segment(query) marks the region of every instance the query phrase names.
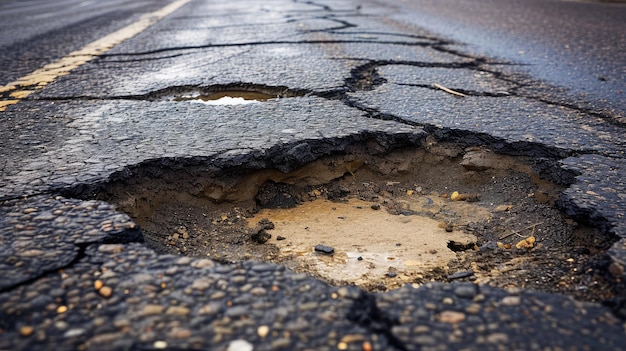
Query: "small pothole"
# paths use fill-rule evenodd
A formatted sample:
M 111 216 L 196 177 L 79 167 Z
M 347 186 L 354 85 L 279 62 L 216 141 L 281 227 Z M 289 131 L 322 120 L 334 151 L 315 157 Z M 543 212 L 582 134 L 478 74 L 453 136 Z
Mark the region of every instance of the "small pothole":
M 211 105 L 237 105 L 248 104 L 258 102 L 265 102 L 269 100 L 285 98 L 289 98 L 307 95 L 309 92 L 305 90 L 293 89 L 282 86 L 271 86 L 247 83 L 232 83 L 234 84 L 203 86 L 187 86 L 171 87 L 148 94 L 147 98 L 154 99 L 163 99 L 171 101 L 184 102 L 196 102 Z
M 199 94 L 183 95 L 175 98 L 174 101 L 184 101 L 197 102 L 212 105 L 240 105 L 258 102 L 263 102 L 272 99 L 281 97 L 280 95 L 276 96 L 260 92 L 238 91 L 222 91 L 220 92 L 215 92 L 203 95 Z
M 604 279 L 596 263 L 613 242 L 612 238 L 564 216 L 553 204 L 561 188 L 543 179 L 533 171 L 532 159 L 500 155 L 481 148 L 463 149 L 455 145 L 430 140 L 421 147 L 410 147 L 386 153 L 378 151 L 384 148 L 370 140 L 339 154 L 322 157 L 288 173 L 273 169 L 252 170 L 243 166 L 227 169 L 191 166 L 180 169 L 137 169 L 133 178 L 109 184 L 97 197 L 115 203 L 141 226 L 146 242 L 159 252 L 206 257 L 225 262 L 252 260 L 279 263 L 334 284 L 354 284 L 373 291 L 394 289 L 408 283 L 419 284 L 434 280 L 443 281 L 463 279 L 500 287 L 515 287 L 567 294 L 585 300 L 602 300 L 613 296 L 612 284 Z

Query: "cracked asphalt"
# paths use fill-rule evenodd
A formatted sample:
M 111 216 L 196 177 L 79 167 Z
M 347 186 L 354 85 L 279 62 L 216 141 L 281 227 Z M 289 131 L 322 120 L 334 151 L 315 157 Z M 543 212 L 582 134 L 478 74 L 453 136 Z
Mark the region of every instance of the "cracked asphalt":
M 465 146 L 481 146 L 504 154 L 533 156 L 543 168 L 543 176 L 567 186 L 557 203 L 564 212 L 616 238 L 602 267 L 617 283 L 626 279 L 625 173 L 624 111 L 608 112 L 577 103 L 561 88 L 540 82 L 518 71 L 516 63 L 475 55 L 463 45 L 393 18 L 394 8 L 371 2 L 348 1 L 257 1 L 217 2 L 192 0 L 151 26 L 0 112 L 0 350 L 37 350 L 41 349 L 118 350 L 188 349 L 207 350 L 372 350 L 537 349 L 626 350 L 626 308 L 624 299 L 591 304 L 562 296 L 513 288 L 505 290 L 465 283 L 432 283 L 376 294 L 365 293 L 354 287 L 334 287 L 277 265 L 255 262 L 223 264 L 205 258 L 159 255 L 142 243 L 141 229 L 112 205 L 92 199 L 95 191 L 112 180 L 130 178 L 144 166 L 178 169 L 197 165 L 213 169 L 243 166 L 253 169 L 276 168 L 286 172 L 322 156 L 345 151 L 351 143 L 373 139 L 388 149 L 423 143 L 428 136 Z M 161 1 L 124 6 L 99 18 L 102 24 L 97 31 L 82 30 L 94 20 L 80 14 L 73 25 L 54 29 L 68 45 L 47 45 L 45 36 L 37 37 L 39 49 L 56 59 L 169 3 Z M 240 86 L 276 93 L 283 97 L 250 105 L 216 106 L 175 100 L 176 96 Z M 49 62 L 20 46 L 19 33 L 3 41 L 2 68 L 0 84 L 7 84 Z M 463 94 L 463 99 L 436 87 L 435 83 Z M 11 14 L 17 1 L 0 4 Z M 2 100 L 11 100 L 10 91 L 1 91 Z

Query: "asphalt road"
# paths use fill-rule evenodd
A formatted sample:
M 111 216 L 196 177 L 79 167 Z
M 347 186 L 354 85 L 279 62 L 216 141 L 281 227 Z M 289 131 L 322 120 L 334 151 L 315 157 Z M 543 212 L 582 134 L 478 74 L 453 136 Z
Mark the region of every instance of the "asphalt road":
M 185 349 L 244 351 L 244 350 L 624 349 L 626 310 L 621 282 L 626 280 L 626 141 L 624 140 L 623 104 L 611 94 L 623 63 L 614 56 L 624 49 L 618 30 L 590 41 L 596 49 L 611 35 L 617 35 L 622 46 L 595 60 L 590 48 L 577 66 L 575 55 L 561 52 L 563 65 L 551 66 L 540 74 L 532 70 L 542 66 L 527 57 L 540 56 L 531 31 L 526 38 L 496 28 L 515 28 L 517 24 L 490 22 L 482 29 L 442 8 L 439 20 L 414 9 L 415 4 L 344 0 L 323 2 L 209 0 L 64 2 L 0 1 L 0 350 L 56 349 L 115 350 Z M 567 296 L 531 291 L 516 285 L 507 289 L 473 284 L 470 278 L 457 282 L 415 284 L 381 294 L 365 294 L 354 287 L 335 287 L 277 265 L 257 262 L 224 263 L 196 257 L 161 256 L 142 242 L 141 229 L 111 204 L 95 200 L 97 191 L 114 181 L 141 183 L 145 178 L 189 179 L 193 173 L 235 168 L 240 170 L 279 169 L 288 172 L 322 156 L 349 153 L 355 144 L 379 153 L 403 147 L 436 147 L 437 143 L 455 144 L 461 154 L 470 148 L 534 158 L 536 168 L 545 178 L 564 186 L 556 205 L 570 217 L 600 229 L 602 239 L 612 244 L 601 259 L 590 266 L 575 266 L 581 273 L 590 269 L 615 284 L 615 300 L 578 302 Z M 191 102 L 180 97 L 229 89 L 249 89 L 281 97 L 252 105 L 218 106 Z M 545 2 L 546 5 L 580 8 L 575 13 L 594 13 L 584 7 L 608 9 L 607 19 L 623 8 L 616 5 Z M 479 31 L 478 39 L 455 37 L 444 28 L 447 20 Z M 599 68 L 565 78 L 558 74 L 568 66 L 586 67 L 592 60 Z M 498 52 L 509 45 L 485 43 L 495 30 L 501 39 L 519 46 Z M 565 45 L 561 36 L 547 36 L 552 44 Z M 558 27 L 577 26 L 587 20 L 581 18 Z M 601 84 L 597 99 L 589 90 L 593 84 Z M 583 98 L 571 90 L 575 84 L 587 95 Z
M 571 1 L 565 0 L 526 0 L 522 1 L 508 0 L 483 0 L 479 1 L 463 0 L 419 0 L 391 2 L 390 6 L 397 6 L 400 10 L 392 17 L 430 30 L 436 33 L 468 45 L 468 50 L 527 66 L 522 68 L 536 78 L 568 89 L 570 94 L 598 108 L 606 108 L 622 114 L 626 111 L 626 46 L 626 4 L 622 2 Z

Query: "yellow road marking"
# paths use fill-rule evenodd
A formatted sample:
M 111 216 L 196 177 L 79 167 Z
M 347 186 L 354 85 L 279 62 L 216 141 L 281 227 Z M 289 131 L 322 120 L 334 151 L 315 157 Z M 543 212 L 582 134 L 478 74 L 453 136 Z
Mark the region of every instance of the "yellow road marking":
M 66 56 L 31 73 L 3 86 L 0 86 L 0 93 L 10 92 L 9 96 L 13 99 L 0 101 L 0 111 L 4 111 L 7 106 L 15 104 L 35 91 L 40 89 L 52 82 L 58 77 L 69 74 L 74 69 L 88 62 L 98 56 L 108 51 L 123 41 L 132 37 L 140 33 L 166 16 L 172 13 L 191 0 L 177 0 L 172 3 L 154 12 L 142 16 L 135 22 L 119 30 L 88 44 L 81 49 L 70 53 Z

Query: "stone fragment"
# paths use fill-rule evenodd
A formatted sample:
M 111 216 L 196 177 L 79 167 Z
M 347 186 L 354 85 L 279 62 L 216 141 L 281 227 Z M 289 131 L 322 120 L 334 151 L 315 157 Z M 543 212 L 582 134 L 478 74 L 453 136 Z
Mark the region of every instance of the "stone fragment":
M 494 208 L 494 212 L 505 212 L 511 210 L 513 206 L 511 205 L 500 205 Z
M 523 248 L 528 249 L 533 248 L 535 243 L 535 237 L 533 236 L 531 236 L 518 242 L 515 246 L 516 248 L 521 249 Z
M 267 242 L 271 237 L 271 234 L 267 233 L 263 228 L 256 233 L 252 235 L 251 234 L 251 239 L 255 242 L 259 244 L 263 244 Z
M 471 171 L 483 171 L 487 169 L 493 168 L 497 168 L 497 162 L 499 161 L 494 158 L 493 153 L 488 150 L 474 150 L 466 153 L 463 157 L 463 159 L 460 163 L 466 170 Z

